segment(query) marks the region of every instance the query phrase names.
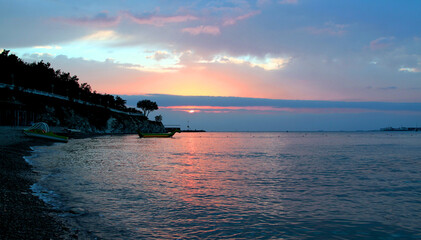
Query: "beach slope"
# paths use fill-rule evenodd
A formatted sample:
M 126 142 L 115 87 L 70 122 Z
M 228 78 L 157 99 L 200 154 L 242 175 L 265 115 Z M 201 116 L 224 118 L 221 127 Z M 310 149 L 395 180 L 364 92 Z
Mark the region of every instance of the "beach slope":
M 54 210 L 37 197 L 33 195 L 29 187 L 37 181 L 37 174 L 33 172 L 32 168 L 22 157 L 30 155 L 30 146 L 52 144 L 46 140 L 32 139 L 24 136 L 22 132 L 22 127 L 9 127 L 1 126 L 0 129 L 0 239 L 78 239 L 78 230 L 66 226 L 65 221 L 58 216 L 58 212 Z

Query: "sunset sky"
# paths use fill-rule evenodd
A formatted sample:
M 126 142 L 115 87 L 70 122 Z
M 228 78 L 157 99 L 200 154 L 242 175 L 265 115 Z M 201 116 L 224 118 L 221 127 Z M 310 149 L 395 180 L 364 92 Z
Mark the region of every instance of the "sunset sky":
M 51 63 L 53 67 L 78 76 L 81 82 L 88 82 L 96 92 L 121 95 L 133 107 L 138 100 L 146 98 L 156 101 L 161 109 L 150 115 L 162 114 L 164 124 L 179 124 L 184 129 L 188 120 L 191 127 L 217 131 L 349 130 L 367 130 L 390 126 L 421 126 L 421 0 L 270 0 L 194 1 L 74 0 L 0 0 L 0 49 L 7 49 L 28 62 L 44 60 Z

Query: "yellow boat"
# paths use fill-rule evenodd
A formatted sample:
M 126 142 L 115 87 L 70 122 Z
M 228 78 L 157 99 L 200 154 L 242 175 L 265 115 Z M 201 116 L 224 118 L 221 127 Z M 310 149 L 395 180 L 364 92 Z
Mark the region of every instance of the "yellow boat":
M 29 128 L 24 130 L 23 133 L 28 136 L 31 137 L 41 138 L 50 140 L 64 142 L 68 142 L 68 137 L 64 136 L 61 136 L 49 131 L 49 128 L 47 124 L 42 122 L 35 123 L 35 124 Z
M 169 138 L 173 136 L 176 132 L 179 132 L 179 130 L 173 130 L 173 131 L 166 133 L 143 133 L 139 131 L 138 132 L 140 138 Z

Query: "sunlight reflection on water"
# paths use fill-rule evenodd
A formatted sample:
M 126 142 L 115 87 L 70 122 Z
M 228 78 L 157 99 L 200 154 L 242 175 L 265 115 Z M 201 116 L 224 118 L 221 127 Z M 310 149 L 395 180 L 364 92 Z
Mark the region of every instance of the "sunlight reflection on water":
M 282 238 L 291 239 L 314 238 L 420 238 L 421 189 L 420 158 L 421 135 L 373 133 L 189 133 L 179 134 L 170 139 L 141 139 L 134 135 L 101 137 L 76 140 L 48 147 L 39 147 L 38 158 L 33 159 L 35 167 L 44 177 L 39 184 L 51 190 L 61 198 L 61 204 L 65 210 L 76 208 L 79 212 L 73 218 L 98 236 L 106 238 L 250 238 Z

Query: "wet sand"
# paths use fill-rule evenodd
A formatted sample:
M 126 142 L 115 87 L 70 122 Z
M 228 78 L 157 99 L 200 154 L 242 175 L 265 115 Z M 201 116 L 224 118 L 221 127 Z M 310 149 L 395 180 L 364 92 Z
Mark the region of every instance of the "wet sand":
M 30 146 L 36 146 L 52 144 L 49 140 L 27 138 L 22 132 L 23 127 L 10 127 L 0 126 L 0 239 L 82 239 L 89 238 L 79 230 L 66 219 L 59 217 L 60 212 L 53 209 L 37 197 L 33 195 L 30 186 L 36 182 L 39 176 L 33 171 L 31 166 L 24 160 L 23 156 L 29 156 L 31 151 Z

